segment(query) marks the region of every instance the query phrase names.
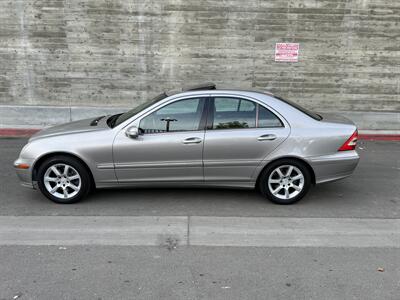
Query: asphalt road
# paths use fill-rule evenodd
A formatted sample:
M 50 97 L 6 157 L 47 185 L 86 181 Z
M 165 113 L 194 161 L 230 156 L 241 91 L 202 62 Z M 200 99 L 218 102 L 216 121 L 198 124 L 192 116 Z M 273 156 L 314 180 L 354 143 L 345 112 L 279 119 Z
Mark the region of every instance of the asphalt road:
M 261 197 L 257 192 L 245 190 L 201 189 L 127 189 L 99 190 L 81 203 L 70 205 L 57 205 L 44 198 L 39 192 L 21 187 L 11 165 L 26 141 L 22 139 L 0 139 L 0 290 L 0 299 L 248 299 L 400 299 L 400 142 L 360 142 L 359 147 L 361 161 L 353 176 L 338 182 L 317 186 L 301 202 L 291 206 L 274 205 Z
M 1 186 L 0 195 L 0 215 L 120 215 L 132 216 L 137 215 L 168 215 L 225 216 L 297 217 L 323 217 L 388 218 L 400 218 L 400 142 L 361 142 L 358 148 L 361 158 L 360 164 L 352 176 L 342 181 L 320 185 L 312 188 L 309 194 L 296 205 L 288 206 L 281 206 L 270 203 L 253 190 L 199 189 L 118 189 L 100 190 L 91 195 L 88 199 L 80 203 L 71 205 L 60 205 L 54 204 L 42 196 L 40 192 L 21 187 L 16 176 L 12 165 L 26 141 L 25 139 L 0 139 L 1 156 L 0 161 L 1 172 L 0 177 Z
M 14 246 L 12 247 L 0 247 L 0 299 L 13 299 L 16 295 L 21 299 L 150 299 L 281 299 L 373 299 L 398 300 L 400 292 L 399 279 L 400 262 L 398 249 L 288 248 L 237 248 L 191 247 L 172 250 L 154 247 L 115 247 L 111 246 L 59 247 L 30 247 Z

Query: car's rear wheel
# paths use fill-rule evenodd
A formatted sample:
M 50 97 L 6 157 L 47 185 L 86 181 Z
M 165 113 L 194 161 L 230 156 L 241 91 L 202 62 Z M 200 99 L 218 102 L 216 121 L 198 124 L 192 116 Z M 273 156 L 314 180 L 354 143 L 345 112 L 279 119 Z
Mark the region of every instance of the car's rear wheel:
M 77 202 L 84 198 L 89 192 L 91 188 L 91 181 L 89 173 L 83 165 L 77 160 L 71 157 L 65 156 L 55 156 L 44 161 L 40 166 L 38 170 L 38 185 L 42 193 L 51 200 L 57 203 L 68 204 Z
M 311 185 L 311 176 L 310 172 L 305 164 L 299 161 L 292 159 L 283 159 L 272 163 L 264 170 L 260 177 L 259 186 L 261 193 L 271 201 L 278 204 L 293 204 L 303 198 L 308 191 Z

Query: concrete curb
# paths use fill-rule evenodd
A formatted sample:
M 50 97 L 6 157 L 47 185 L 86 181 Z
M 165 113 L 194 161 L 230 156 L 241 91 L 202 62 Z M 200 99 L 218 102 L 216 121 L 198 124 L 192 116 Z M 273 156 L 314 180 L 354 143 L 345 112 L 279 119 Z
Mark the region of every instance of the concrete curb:
M 69 107 L 65 106 L 14 106 L 0 105 L 0 121 L 1 119 L 0 127 L 9 128 L 17 128 L 24 125 L 26 128 L 33 127 L 40 128 L 69 122 L 73 121 L 105 115 L 111 115 L 127 111 L 132 108 L 124 107 L 77 107 L 73 106 Z

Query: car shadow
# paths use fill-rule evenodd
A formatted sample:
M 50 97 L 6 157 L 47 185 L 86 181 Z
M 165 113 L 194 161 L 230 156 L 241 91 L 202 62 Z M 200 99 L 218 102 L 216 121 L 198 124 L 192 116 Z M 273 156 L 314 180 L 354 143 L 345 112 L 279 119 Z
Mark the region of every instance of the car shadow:
M 183 204 L 187 206 L 192 204 L 208 206 L 207 205 L 219 203 L 221 205 L 234 205 L 237 203 L 252 205 L 256 204 L 280 206 L 271 202 L 262 196 L 258 190 L 254 189 L 238 189 L 216 188 L 131 188 L 127 187 L 122 188 L 98 189 L 92 192 L 84 202 L 107 203 L 111 200 L 114 204 L 127 202 L 144 203 L 161 203 L 164 205 L 172 205 Z M 343 201 L 349 202 L 348 196 L 357 191 L 349 184 L 345 182 L 336 182 L 334 183 L 312 186 L 308 194 L 294 205 L 303 205 L 315 203 L 323 203 L 335 201 L 339 203 Z
M 74 204 L 64 205 L 54 203 L 44 197 L 39 191 L 21 190 L 17 199 L 10 202 L 4 214 L 21 215 L 53 215 L 66 216 L 70 215 L 89 216 L 237 216 L 250 217 L 335 217 L 396 217 L 400 216 L 399 205 L 393 197 L 376 197 L 380 191 L 369 189 L 361 189 L 350 180 L 345 180 L 313 187 L 305 197 L 297 203 L 292 205 L 280 205 L 270 202 L 255 190 L 226 189 L 218 188 L 126 188 L 100 189 L 95 191 L 82 201 Z

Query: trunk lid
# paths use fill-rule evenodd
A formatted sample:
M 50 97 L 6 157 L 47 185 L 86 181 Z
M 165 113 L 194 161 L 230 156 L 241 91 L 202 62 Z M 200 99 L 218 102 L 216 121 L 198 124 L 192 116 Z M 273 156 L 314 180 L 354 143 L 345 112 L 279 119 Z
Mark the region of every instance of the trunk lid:
M 321 122 L 335 123 L 339 124 L 354 125 L 355 127 L 355 123 L 349 119 L 341 115 L 332 113 L 322 113 L 318 112 L 318 116 L 319 114 L 322 118 Z

